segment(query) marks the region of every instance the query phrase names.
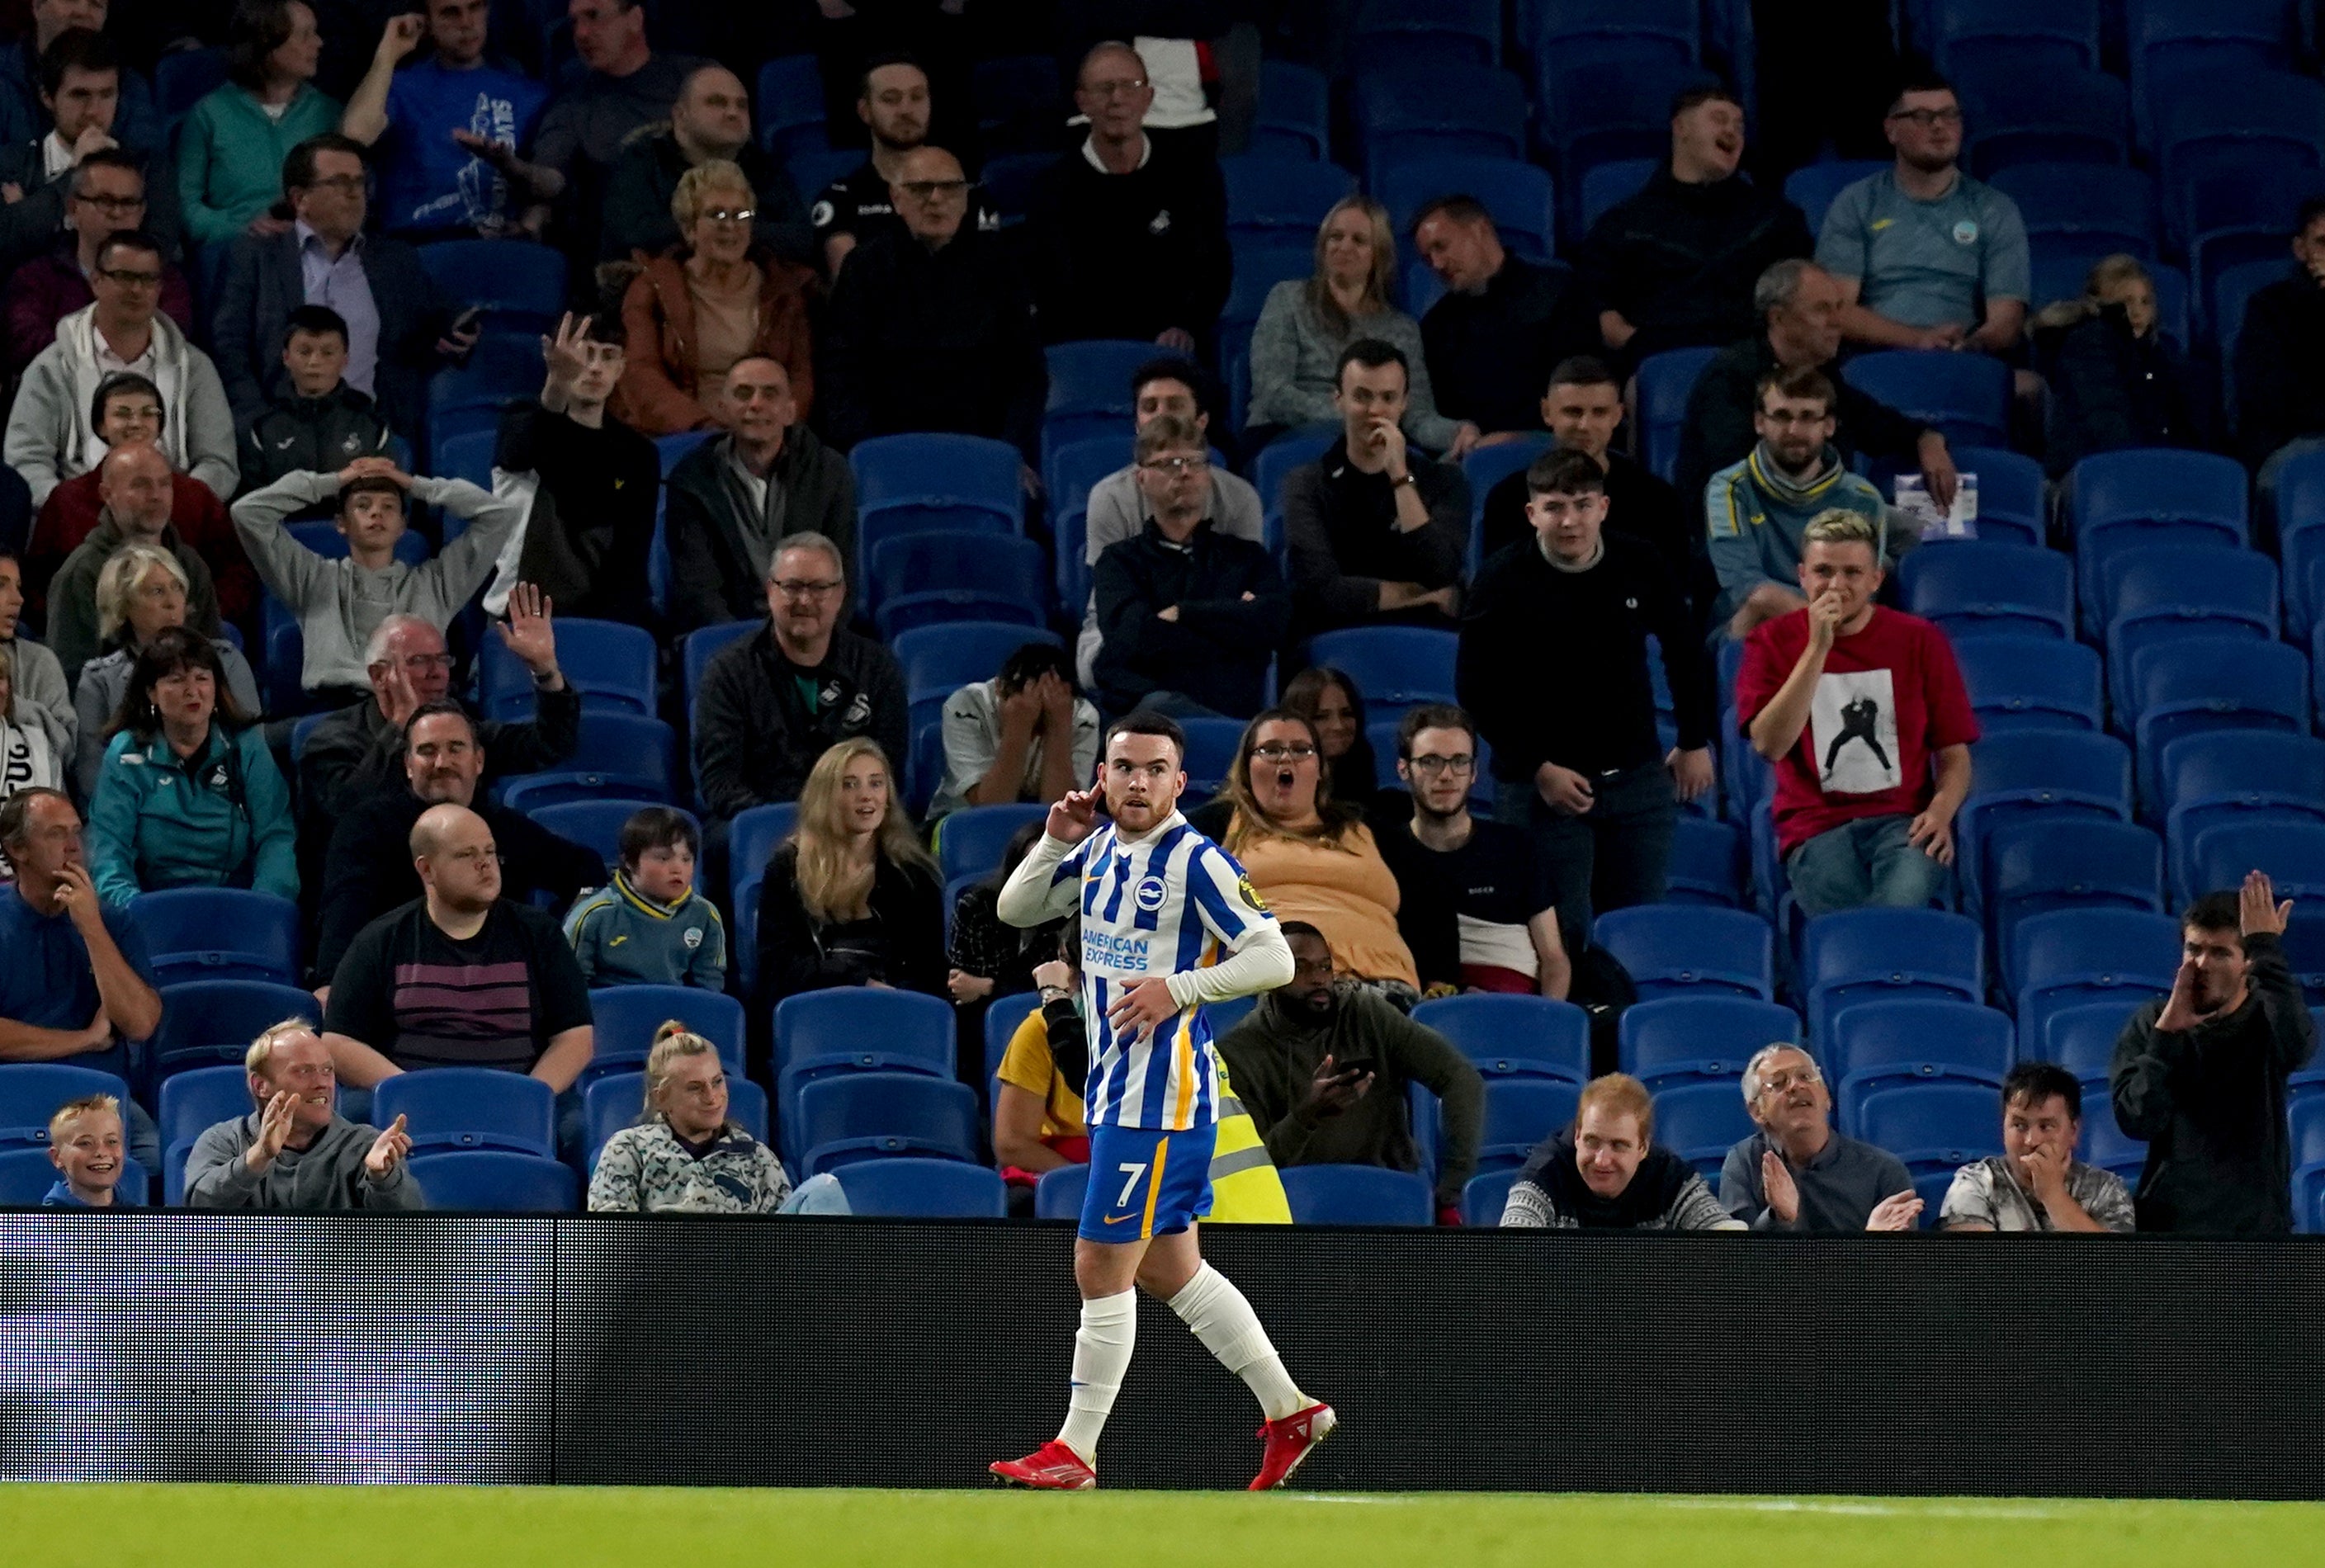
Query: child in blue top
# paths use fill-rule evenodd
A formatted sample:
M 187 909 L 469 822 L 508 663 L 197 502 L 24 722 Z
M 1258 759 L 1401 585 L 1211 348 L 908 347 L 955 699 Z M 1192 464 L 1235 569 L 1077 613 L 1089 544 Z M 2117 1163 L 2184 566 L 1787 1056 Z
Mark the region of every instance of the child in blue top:
M 591 987 L 644 984 L 679 985 L 722 991 L 727 960 L 727 939 L 718 910 L 692 889 L 699 832 L 691 816 L 671 807 L 644 807 L 625 822 L 618 842 L 619 865 L 611 884 L 574 905 L 564 929 Z
M 124 1124 L 117 1098 L 97 1093 L 74 1100 L 56 1110 L 49 1125 L 51 1158 L 60 1177 L 42 1201 L 43 1207 L 75 1208 L 108 1208 L 115 1205 L 116 1187 L 124 1171 L 126 1158 Z

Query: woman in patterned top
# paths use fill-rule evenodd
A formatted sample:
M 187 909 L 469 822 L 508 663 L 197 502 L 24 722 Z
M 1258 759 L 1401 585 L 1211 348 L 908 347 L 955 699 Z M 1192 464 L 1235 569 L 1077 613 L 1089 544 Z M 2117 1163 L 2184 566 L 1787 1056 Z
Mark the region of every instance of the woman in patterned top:
M 601 1152 L 588 1193 L 590 1211 L 768 1213 L 779 1210 L 790 1193 L 790 1183 L 776 1155 L 728 1118 L 726 1076 L 714 1044 L 672 1020 L 659 1028 L 645 1067 L 644 1119 L 615 1134 Z

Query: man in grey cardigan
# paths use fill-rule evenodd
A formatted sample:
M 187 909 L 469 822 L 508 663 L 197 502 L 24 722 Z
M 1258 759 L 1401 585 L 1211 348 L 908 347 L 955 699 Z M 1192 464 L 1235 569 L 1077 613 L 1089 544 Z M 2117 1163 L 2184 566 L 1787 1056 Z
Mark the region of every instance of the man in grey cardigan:
M 270 1026 L 250 1045 L 245 1059 L 250 1090 L 258 1109 L 240 1118 L 213 1125 L 198 1137 L 189 1159 L 185 1189 L 187 1205 L 197 1208 L 303 1211 L 349 1210 L 415 1210 L 426 1207 L 425 1197 L 406 1166 L 412 1146 L 403 1116 L 384 1131 L 347 1120 L 335 1111 L 337 1083 L 331 1056 L 310 1024 L 296 1017 Z
M 231 511 L 238 534 L 263 582 L 298 617 L 304 641 L 303 690 L 334 693 L 341 704 L 370 699 L 365 653 L 371 635 L 386 615 L 414 614 L 441 631 L 484 584 L 525 507 L 464 480 L 408 476 L 384 456 L 357 459 L 336 474 L 298 470 L 236 501 Z M 417 566 L 397 560 L 396 548 L 406 529 L 406 494 L 471 524 L 440 554 Z M 283 519 L 337 495 L 337 525 L 348 543 L 348 556 L 331 560 L 309 549 L 289 534 Z

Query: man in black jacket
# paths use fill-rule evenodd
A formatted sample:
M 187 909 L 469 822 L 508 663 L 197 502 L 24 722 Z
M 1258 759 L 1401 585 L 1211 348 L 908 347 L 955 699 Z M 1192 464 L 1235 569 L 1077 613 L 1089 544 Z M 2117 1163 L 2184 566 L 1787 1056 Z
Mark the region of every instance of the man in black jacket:
M 833 444 L 844 450 L 867 437 L 897 432 L 954 431 L 1008 440 L 1031 463 L 1036 462 L 1048 375 L 1023 273 L 994 239 L 964 228 L 970 191 L 958 159 L 943 149 L 923 146 L 903 159 L 890 194 L 905 232 L 878 234 L 852 251 L 833 291 L 829 332 L 818 363 L 822 417 Z
M 2303 202 L 2292 244 L 2295 264 L 2288 275 L 2258 290 L 2250 298 L 2236 344 L 2234 366 L 2238 452 L 2256 472 L 2264 496 L 2274 496 L 2277 474 L 2286 459 L 2325 444 L 2325 377 L 2318 368 L 2325 360 L 2325 195 Z
M 1700 796 L 1714 782 L 1709 743 L 1716 719 L 1713 668 L 1676 585 L 1653 549 L 1606 530 L 1605 476 L 1581 452 L 1552 451 L 1538 459 L 1527 475 L 1535 539 L 1511 545 L 1483 567 L 1461 633 L 1455 678 L 1459 700 L 1492 747 L 1498 793 L 1495 818 L 1529 828 L 1558 893 L 1561 933 L 1570 953 L 1582 951 L 1595 913 L 1662 900 L 1678 802 Z M 1667 752 L 1660 742 L 1645 640 L 1657 637 L 1676 709 L 1677 745 Z
M 1702 497 L 1714 473 L 1749 456 L 1758 441 L 1755 422 L 1760 382 L 1773 370 L 1820 369 L 1835 386 L 1836 443 L 1845 457 L 1885 457 L 1915 462 L 1938 504 L 1950 505 L 1958 477 L 1944 434 L 1879 402 L 1848 382 L 1836 361 L 1841 340 L 1842 291 L 1837 281 L 1811 262 L 1792 258 L 1769 266 L 1754 287 L 1753 304 L 1763 324 L 1759 331 L 1726 348 L 1704 366 L 1689 400 L 1673 480 L 1681 496 L 1700 515 Z
M 843 581 L 857 579 L 853 474 L 847 461 L 800 423 L 786 367 L 771 358 L 754 357 L 737 362 L 729 371 L 726 395 L 735 422 L 732 431 L 695 447 L 670 473 L 664 529 L 672 562 L 666 616 L 673 631 L 681 635 L 709 624 L 756 617 L 768 604 L 768 569 L 779 543 L 803 533 L 829 540 L 838 552 Z
M 2138 1230 L 2234 1236 L 2283 1235 L 2294 1226 L 2289 1191 L 2292 1165 L 2286 1115 L 2286 1079 L 2309 1062 L 2317 1047 L 2316 1028 L 2281 943 L 2292 901 L 2278 903 L 2270 878 L 2256 869 L 2237 894 L 2212 892 L 2195 901 L 2183 917 L 2183 958 L 2168 998 L 2146 1002 L 2134 1014 L 2116 1045 L 2109 1078 L 2116 1119 L 2122 1132 L 2149 1144 L 2135 1196 Z
M 1450 291 L 1427 311 L 1420 323 L 1426 362 L 1439 412 L 1448 418 L 1475 423 L 1487 437 L 1534 430 L 1541 390 L 1552 367 L 1573 355 L 1597 352 L 1598 336 L 1583 297 L 1566 268 L 1541 266 L 1506 254 L 1492 217 L 1476 198 L 1456 193 L 1428 203 L 1417 214 L 1412 229 L 1415 248 Z
M 838 627 L 848 586 L 838 546 L 820 533 L 788 537 L 770 564 L 764 588 L 768 627 L 733 643 L 711 660 L 693 702 L 692 743 L 698 793 L 718 827 L 751 806 L 795 801 L 816 760 L 834 743 L 866 734 L 883 747 L 894 779 L 902 775 L 909 751 L 907 692 L 900 666 L 884 646 Z
M 1098 561 L 1094 589 L 1100 641 L 1095 664 L 1102 706 L 1110 717 L 1144 707 L 1177 717 L 1221 715 L 1246 719 L 1264 706 L 1264 683 L 1269 659 L 1282 643 L 1289 619 L 1289 598 L 1273 558 L 1263 546 L 1221 533 L 1208 516 L 1209 458 L 1203 434 L 1192 422 L 1171 413 L 1151 418 L 1135 440 L 1135 476 L 1148 519 L 1141 534 L 1109 546 Z
M 815 264 L 814 246 L 802 202 L 784 167 L 760 147 L 752 135 L 749 96 L 742 81 L 724 66 L 705 63 L 685 77 L 666 127 L 633 135 L 611 165 L 602 216 L 600 259 L 626 258 L 635 251 L 656 255 L 682 240 L 671 208 L 678 182 L 689 169 L 717 158 L 738 163 L 749 181 L 756 202 L 753 228 L 757 240 L 788 262 Z
M 1146 135 L 1142 124 L 1155 94 L 1140 55 L 1125 44 L 1108 42 L 1088 51 L 1077 76 L 1076 102 L 1090 126 L 1082 146 L 1062 154 L 1034 185 L 1025 227 L 1044 341 L 1107 339 L 1153 341 L 1180 353 L 1195 353 L 1209 342 L 1229 291 L 1233 265 L 1226 232 L 1226 196 L 1219 165 L 1181 139 L 1166 144 Z
M 289 385 L 239 431 L 239 490 L 245 495 L 295 472 L 336 472 L 360 456 L 390 456 L 391 432 L 370 397 L 348 385 L 343 375 L 347 357 L 348 329 L 345 320 L 328 306 L 302 304 L 290 312 L 280 353 Z M 329 515 L 331 510 L 319 506 L 310 515 Z
M 1598 308 L 1602 341 L 1631 363 L 1672 348 L 1728 344 L 1751 330 L 1754 281 L 1776 260 L 1810 255 L 1814 243 L 1801 211 L 1779 193 L 1763 191 L 1737 172 L 1745 144 L 1744 110 L 1724 88 L 1708 84 L 1681 92 L 1672 107 L 1672 154 L 1637 193 L 1611 208 L 1593 225 L 1578 257 L 1579 271 Z
M 119 227 L 144 228 L 164 246 L 164 259 L 175 263 L 181 251 L 181 223 L 175 178 L 165 158 L 133 142 L 138 131 L 121 112 L 124 73 L 112 42 L 101 32 L 76 26 L 58 33 L 40 56 L 35 74 L 25 85 L 37 88 L 42 131 L 20 122 L 14 138 L 0 147 L 0 181 L 21 193 L 0 207 L 0 263 L 10 268 L 52 247 L 67 220 L 66 203 L 81 161 L 89 152 L 108 149 L 134 163 L 144 182 L 144 207 Z M 6 73 L 0 70 L 0 96 L 6 92 Z M 11 117 L 0 107 L 0 125 Z
M 412 829 L 425 811 L 447 803 L 468 807 L 486 821 L 498 850 L 506 895 L 522 904 L 538 891 L 553 894 L 560 912 L 579 891 L 605 885 L 607 870 L 597 853 L 545 831 L 528 818 L 481 799 L 478 787 L 486 757 L 474 722 L 456 702 L 445 700 L 421 705 L 403 728 L 407 789 L 372 796 L 340 820 L 330 840 L 312 979 L 326 989 L 354 938 L 372 921 L 421 895 L 421 886 L 410 846 Z

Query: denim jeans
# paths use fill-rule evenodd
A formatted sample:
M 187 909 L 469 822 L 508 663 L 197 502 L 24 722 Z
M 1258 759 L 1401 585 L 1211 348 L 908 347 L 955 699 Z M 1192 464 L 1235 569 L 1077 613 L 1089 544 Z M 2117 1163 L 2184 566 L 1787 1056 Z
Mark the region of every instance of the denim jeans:
M 1818 835 L 1799 845 L 1786 859 L 1792 892 L 1802 912 L 1809 917 L 1866 906 L 1919 908 L 1941 898 L 1950 885 L 1950 869 L 1908 841 L 1909 816 L 1894 815 L 1857 820 Z
M 1496 819 L 1527 828 L 1552 880 L 1561 931 L 1570 953 L 1581 951 L 1597 913 L 1661 901 L 1664 895 L 1678 806 L 1672 779 L 1660 758 L 1631 769 L 1592 778 L 1593 804 L 1579 817 L 1556 812 L 1543 801 L 1532 780 L 1497 786 Z

